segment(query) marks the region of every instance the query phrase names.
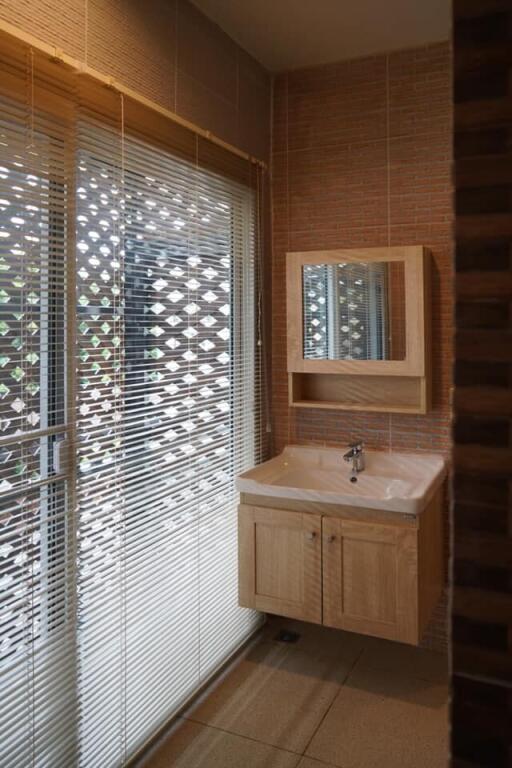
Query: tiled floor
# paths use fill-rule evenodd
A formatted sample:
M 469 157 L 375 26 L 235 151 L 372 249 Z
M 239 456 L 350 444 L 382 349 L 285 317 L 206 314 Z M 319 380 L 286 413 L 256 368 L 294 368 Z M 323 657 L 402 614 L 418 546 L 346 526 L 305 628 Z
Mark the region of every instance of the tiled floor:
M 197 703 L 176 725 L 171 734 L 157 745 L 143 768 L 446 768 L 448 761 L 447 661 L 444 656 L 428 651 L 274 617 L 265 627 L 260 641 L 238 665 L 202 700 Z M 301 635 L 294 644 L 280 642 L 275 638 L 283 627 Z

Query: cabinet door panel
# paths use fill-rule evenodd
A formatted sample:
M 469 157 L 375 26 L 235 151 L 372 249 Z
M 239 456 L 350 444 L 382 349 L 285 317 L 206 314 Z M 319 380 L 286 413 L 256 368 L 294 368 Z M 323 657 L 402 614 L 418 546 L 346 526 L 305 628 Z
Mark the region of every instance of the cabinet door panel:
M 417 611 L 417 559 L 416 530 L 382 525 L 348 521 L 332 518 L 323 518 L 324 553 L 323 571 L 324 624 L 357 632 L 413 643 L 418 642 Z
M 396 592 L 397 580 L 396 576 L 397 564 L 396 548 L 395 544 L 353 539 L 343 536 L 343 557 L 342 596 L 343 610 L 346 615 L 376 621 L 391 623 L 396 622 Z
M 303 552 L 304 534 L 302 527 L 282 525 L 269 525 L 263 520 L 258 520 L 255 525 L 256 579 L 255 588 L 256 594 L 263 596 L 297 604 L 303 603 L 304 598 L 304 556 Z
M 239 511 L 239 558 L 240 604 L 263 611 L 321 623 L 321 521 L 319 516 L 241 505 Z

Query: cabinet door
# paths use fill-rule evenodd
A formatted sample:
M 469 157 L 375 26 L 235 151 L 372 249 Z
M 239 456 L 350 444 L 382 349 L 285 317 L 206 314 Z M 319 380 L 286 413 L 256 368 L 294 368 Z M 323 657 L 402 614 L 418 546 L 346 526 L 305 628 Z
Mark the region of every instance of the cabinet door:
M 323 563 L 323 622 L 329 626 L 414 644 L 418 643 L 417 552 L 417 533 L 415 528 L 402 527 L 324 518 L 323 523 L 324 552 Z
M 239 508 L 239 596 L 241 605 L 263 611 L 318 623 L 322 622 L 321 591 L 321 521 L 320 516 L 242 505 Z

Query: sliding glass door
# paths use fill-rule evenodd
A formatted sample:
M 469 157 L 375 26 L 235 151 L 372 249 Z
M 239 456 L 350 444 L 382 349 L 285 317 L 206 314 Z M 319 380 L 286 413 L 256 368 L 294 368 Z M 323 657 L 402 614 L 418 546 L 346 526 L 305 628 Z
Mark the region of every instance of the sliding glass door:
M 109 765 L 140 746 L 246 636 L 258 618 L 237 606 L 236 474 L 258 460 L 254 300 L 253 197 L 251 191 L 131 139 L 120 144 L 118 136 L 89 121 L 80 125 L 77 215 L 79 407 L 78 423 L 80 539 L 79 594 L 81 599 L 79 645 L 84 720 L 95 726 L 84 734 L 84 748 L 92 764 Z M 103 749 L 97 748 L 99 730 Z
M 78 113 L 71 140 L 59 124 L 40 112 L 27 118 L 26 108 L 4 101 L 0 140 L 0 705 L 0 765 L 5 766 L 120 766 L 133 756 L 259 624 L 258 614 L 237 607 L 236 475 L 260 460 L 259 364 L 256 331 L 255 199 L 248 187 L 105 125 L 84 111 Z

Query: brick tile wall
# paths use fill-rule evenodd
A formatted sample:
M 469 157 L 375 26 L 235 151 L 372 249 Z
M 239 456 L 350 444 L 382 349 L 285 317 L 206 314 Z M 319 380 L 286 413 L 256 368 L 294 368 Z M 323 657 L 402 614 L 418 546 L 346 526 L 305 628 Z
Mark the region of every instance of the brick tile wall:
M 114 78 L 148 98 L 264 161 L 268 159 L 270 143 L 270 77 L 266 70 L 187 0 L 65 0 L 0 0 L 0 18 L 109 76 Z
M 275 453 L 289 442 L 329 444 L 344 446 L 354 438 L 363 438 L 369 448 L 450 453 L 450 392 L 452 379 L 453 293 L 452 117 L 451 54 L 449 43 L 444 43 L 282 74 L 275 78 L 272 161 L 273 215 L 272 407 Z M 287 251 L 343 247 L 404 245 L 421 244 L 430 248 L 433 255 L 432 305 L 433 407 L 428 415 L 358 413 L 311 409 L 291 409 L 288 405 L 286 345 L 285 255 Z M 444 643 L 446 635 L 446 609 L 441 607 L 425 642 L 432 646 Z

